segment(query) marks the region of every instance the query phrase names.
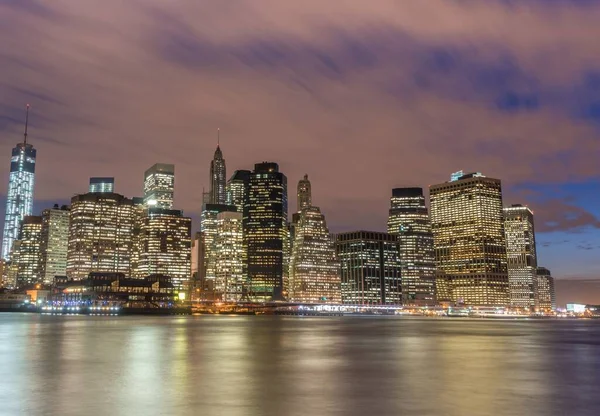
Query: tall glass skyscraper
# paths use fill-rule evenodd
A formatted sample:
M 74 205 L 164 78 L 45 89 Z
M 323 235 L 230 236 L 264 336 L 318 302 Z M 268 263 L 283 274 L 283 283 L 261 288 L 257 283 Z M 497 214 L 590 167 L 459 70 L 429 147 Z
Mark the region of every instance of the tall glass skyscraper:
M 210 168 L 210 184 L 209 199 L 208 203 L 215 204 L 226 204 L 226 167 L 225 160 L 219 145 L 217 145 Z
M 175 168 L 173 164 L 157 163 L 146 171 L 144 177 L 144 201 L 147 206 L 156 206 L 160 208 L 169 209 L 173 209 L 174 194 Z
M 398 238 L 401 272 L 403 305 L 429 306 L 435 305 L 435 257 L 433 245 L 433 235 L 431 229 L 431 224 L 422 188 L 396 188 L 392 190 L 391 204 L 388 221 L 388 233 L 395 234 Z
M 287 188 L 287 177 L 279 171 L 279 167 L 276 163 L 264 162 L 255 165 L 254 170 L 250 176 L 248 195 L 244 209 L 243 225 L 244 245 L 247 251 L 247 268 L 250 298 L 267 300 L 271 299 L 278 300 L 283 298 L 283 290 L 285 271 L 289 233 L 287 223 L 288 211 Z
M 243 211 L 251 172 L 248 170 L 236 170 L 227 183 L 226 188 L 226 196 L 227 204 L 236 206 L 238 212 L 242 213 Z
M 53 284 L 55 276 L 66 276 L 68 244 L 70 208 L 66 206 L 60 207 L 56 204 L 53 208 L 45 209 L 42 213 L 41 246 L 41 254 L 42 260 L 41 267 L 41 275 L 44 284 Z
M 32 214 L 34 185 L 36 154 L 36 150 L 31 144 L 27 143 L 27 133 L 29 105 L 27 105 L 24 138 L 23 143 L 18 143 L 12 151 L 5 217 L 2 245 L 2 258 L 9 260 L 13 241 L 18 238 L 20 225 L 24 217 Z
M 431 217 L 437 268 L 436 285 L 438 301 L 446 301 L 485 306 L 505 306 L 509 304 L 506 248 L 503 221 L 501 180 L 486 177 L 479 173 L 471 173 L 460 176 L 454 176 L 451 181 L 430 187 Z
M 222 299 L 229 301 L 237 301 L 242 298 L 245 282 L 243 261 L 245 257 L 243 254 L 243 235 L 242 228 L 243 214 L 239 212 L 223 211 L 217 214 L 217 232 L 214 244 L 215 281 L 217 291 L 222 294 Z
M 521 205 L 514 205 L 504 208 L 504 225 L 506 240 L 507 259 L 510 301 L 510 306 L 529 309 L 535 306 L 535 295 L 537 283 L 536 273 L 537 267 L 537 261 L 533 211 L 526 207 Z
M 39 216 L 26 216 L 23 220 L 20 227 L 19 241 L 17 259 L 13 259 L 17 266 L 16 285 L 19 289 L 41 282 L 41 253 L 40 248 L 42 224 L 42 218 Z

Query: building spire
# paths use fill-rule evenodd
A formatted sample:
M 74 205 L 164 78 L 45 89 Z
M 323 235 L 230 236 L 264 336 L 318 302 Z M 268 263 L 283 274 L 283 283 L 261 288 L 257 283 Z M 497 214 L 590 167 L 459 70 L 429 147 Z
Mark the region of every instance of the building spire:
M 24 135 L 24 142 L 25 146 L 27 144 L 28 128 L 28 116 L 30 105 L 28 104 L 26 104 L 26 117 Z
M 217 147 L 220 147 L 220 128 L 218 128 L 217 131 Z

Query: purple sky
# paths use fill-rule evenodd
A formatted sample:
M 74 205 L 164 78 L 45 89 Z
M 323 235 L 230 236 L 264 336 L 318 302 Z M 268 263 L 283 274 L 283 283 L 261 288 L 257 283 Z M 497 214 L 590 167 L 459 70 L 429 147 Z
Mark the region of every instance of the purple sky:
M 216 143 L 216 128 L 221 128 L 221 142 L 229 173 L 264 160 L 277 161 L 289 180 L 292 208 L 296 182 L 307 172 L 313 184 L 313 202 L 321 207 L 334 231 L 361 228 L 384 229 L 391 190 L 395 186 L 424 186 L 445 181 L 455 170 L 478 171 L 503 180 L 506 204 L 527 203 L 535 212 L 541 263 L 562 279 L 559 301 L 600 302 L 600 53 L 600 3 L 587 1 L 489 1 L 447 0 L 407 1 L 306 1 L 254 0 L 200 2 L 193 0 L 106 0 L 99 2 L 72 0 L 0 0 L 0 153 L 5 159 L 5 180 L 0 181 L 0 193 L 6 193 L 10 149 L 22 136 L 23 105 L 32 103 L 30 140 L 38 150 L 36 205 L 38 209 L 86 190 L 89 176 L 116 176 L 116 190 L 128 196 L 141 195 L 143 171 L 155 162 L 176 163 L 176 205 L 195 218 L 200 210 L 202 188 L 208 186 L 208 168 Z

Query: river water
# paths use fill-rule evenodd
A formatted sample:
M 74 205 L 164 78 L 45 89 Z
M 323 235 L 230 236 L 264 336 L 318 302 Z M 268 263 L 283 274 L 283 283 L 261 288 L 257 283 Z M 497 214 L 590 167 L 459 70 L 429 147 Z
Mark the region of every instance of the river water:
M 316 318 L 259 316 L 117 317 L 51 316 L 0 313 L 0 415 L 260 415 L 370 415 L 600 415 L 600 321 L 521 321 L 355 317 Z

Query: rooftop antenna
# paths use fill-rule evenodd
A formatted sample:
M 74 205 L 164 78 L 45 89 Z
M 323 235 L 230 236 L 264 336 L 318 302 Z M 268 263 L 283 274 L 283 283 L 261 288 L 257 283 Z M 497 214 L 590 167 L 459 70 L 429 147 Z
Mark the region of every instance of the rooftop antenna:
M 26 104 L 26 118 L 24 136 L 24 142 L 25 146 L 27 143 L 27 138 L 28 132 L 27 134 L 28 128 L 28 116 L 30 105 L 28 104 Z
M 218 128 L 217 131 L 217 143 L 219 148 L 220 145 L 220 128 Z

